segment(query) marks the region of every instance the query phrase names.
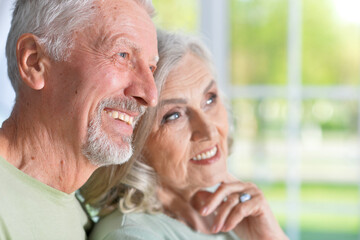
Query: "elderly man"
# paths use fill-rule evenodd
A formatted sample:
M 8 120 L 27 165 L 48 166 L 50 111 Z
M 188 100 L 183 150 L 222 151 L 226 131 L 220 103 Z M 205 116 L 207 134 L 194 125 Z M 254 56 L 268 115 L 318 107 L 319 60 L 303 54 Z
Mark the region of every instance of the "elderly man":
M 153 77 L 158 58 L 155 28 L 150 17 L 153 10 L 150 0 L 17 0 L 7 43 L 8 73 L 16 93 L 16 101 L 10 117 L 4 122 L 0 131 L 0 239 L 86 239 L 84 227 L 88 221 L 87 217 L 75 197 L 74 192 L 83 185 L 97 167 L 112 164 L 120 164 L 128 160 L 132 153 L 130 145 L 134 124 L 147 106 L 154 106 L 157 102 L 157 93 Z

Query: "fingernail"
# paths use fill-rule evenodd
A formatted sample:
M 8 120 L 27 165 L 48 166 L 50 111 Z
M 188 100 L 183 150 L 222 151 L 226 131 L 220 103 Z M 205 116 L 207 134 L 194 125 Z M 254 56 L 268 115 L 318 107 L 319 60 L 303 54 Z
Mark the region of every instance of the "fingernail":
M 201 213 L 202 215 L 206 215 L 208 211 L 208 208 L 206 207 L 202 209 Z
M 227 230 L 226 231 L 227 227 L 224 225 L 221 230 L 222 232 L 226 232 Z
M 218 228 L 217 225 L 214 225 L 212 228 L 212 233 L 217 233 L 218 232 L 217 229 Z

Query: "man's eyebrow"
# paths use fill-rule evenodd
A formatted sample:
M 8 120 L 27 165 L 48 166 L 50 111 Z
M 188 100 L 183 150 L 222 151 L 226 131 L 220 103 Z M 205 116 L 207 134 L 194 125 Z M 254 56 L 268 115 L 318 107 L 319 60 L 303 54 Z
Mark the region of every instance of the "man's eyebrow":
M 203 93 L 206 94 L 215 83 L 215 81 L 213 78 L 207 87 L 206 87 Z
M 114 46 L 125 45 L 130 48 L 135 52 L 141 52 L 142 48 L 134 43 L 134 42 L 125 37 L 119 37 L 116 35 L 110 38 L 111 45 Z M 151 60 L 156 64 L 157 64 L 159 60 L 159 56 L 157 55 L 152 59 Z
M 173 99 L 168 99 L 162 100 L 159 104 L 160 108 L 161 107 L 165 105 L 172 104 L 186 104 L 187 102 L 187 100 L 182 98 L 171 98 Z
M 114 46 L 124 45 L 131 48 L 132 50 L 136 52 L 140 52 L 142 48 L 137 45 L 132 41 L 125 37 L 117 37 L 116 35 L 112 37 L 111 41 Z

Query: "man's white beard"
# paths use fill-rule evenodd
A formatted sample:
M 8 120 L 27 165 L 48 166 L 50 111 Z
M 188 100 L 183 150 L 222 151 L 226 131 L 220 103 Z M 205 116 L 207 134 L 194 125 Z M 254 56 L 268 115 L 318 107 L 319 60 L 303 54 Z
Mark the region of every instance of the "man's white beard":
M 104 99 L 99 105 L 96 114 L 92 119 L 89 125 L 86 142 L 83 146 L 82 149 L 83 154 L 87 157 L 92 164 L 101 167 L 99 166 L 115 165 L 122 164 L 129 160 L 133 153 L 132 145 L 131 144 L 132 140 L 132 136 L 122 136 L 122 142 L 121 146 L 113 141 L 109 137 L 106 133 L 102 131 L 101 126 L 101 116 L 103 111 L 105 107 L 119 109 L 126 109 L 131 111 L 140 112 L 140 116 L 144 112 L 144 108 L 139 106 L 135 100 L 113 99 Z

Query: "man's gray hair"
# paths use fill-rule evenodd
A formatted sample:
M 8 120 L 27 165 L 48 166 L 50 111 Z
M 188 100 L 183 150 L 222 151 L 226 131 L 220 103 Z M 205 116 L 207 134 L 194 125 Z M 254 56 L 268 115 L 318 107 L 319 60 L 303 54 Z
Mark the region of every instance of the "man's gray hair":
M 26 33 L 31 33 L 38 37 L 40 43 L 51 58 L 56 61 L 60 61 L 64 60 L 68 57 L 73 46 L 73 41 L 72 37 L 73 32 L 91 24 L 92 17 L 95 12 L 94 3 L 98 1 L 102 2 L 106 0 L 16 0 L 15 3 L 11 25 L 6 46 L 6 53 L 8 65 L 8 74 L 15 92 L 18 92 L 19 84 L 21 80 L 17 64 L 16 53 L 17 42 L 20 36 Z M 134 0 L 146 10 L 151 18 L 155 13 L 151 0 Z

